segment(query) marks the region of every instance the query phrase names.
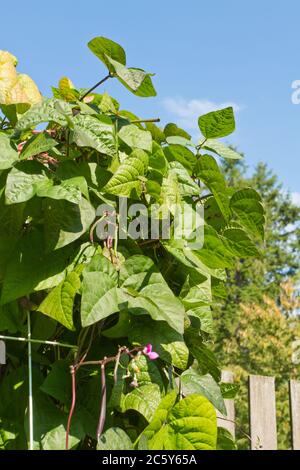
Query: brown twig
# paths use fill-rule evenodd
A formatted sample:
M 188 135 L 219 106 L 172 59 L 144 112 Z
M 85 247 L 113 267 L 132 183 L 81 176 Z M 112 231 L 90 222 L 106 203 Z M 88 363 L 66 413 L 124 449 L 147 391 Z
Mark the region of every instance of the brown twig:
M 71 366 L 70 369 L 72 380 L 72 401 L 70 410 L 68 418 L 66 433 L 66 450 L 68 450 L 69 444 L 69 436 L 70 432 L 71 422 L 75 407 L 76 401 L 76 370 L 74 366 Z

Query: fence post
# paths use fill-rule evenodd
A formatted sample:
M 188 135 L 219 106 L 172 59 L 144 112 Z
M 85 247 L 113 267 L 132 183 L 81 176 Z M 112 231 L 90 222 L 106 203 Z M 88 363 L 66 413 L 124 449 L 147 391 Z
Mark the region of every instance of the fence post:
M 223 416 L 220 412 L 217 411 L 218 422 L 218 426 L 222 427 L 226 429 L 235 437 L 235 413 L 234 400 L 232 399 L 225 399 L 224 401 L 227 412 L 227 416 Z M 227 383 L 233 383 L 234 379 L 234 375 L 231 371 L 227 371 L 223 370 L 222 373 L 221 377 L 221 381 Z
M 274 377 L 250 375 L 249 378 L 249 397 L 250 419 L 251 450 L 277 450 L 276 410 L 275 391 L 275 381 Z
M 300 450 L 300 381 L 290 380 L 289 383 L 290 407 L 291 422 L 292 438 L 292 444 L 293 450 Z

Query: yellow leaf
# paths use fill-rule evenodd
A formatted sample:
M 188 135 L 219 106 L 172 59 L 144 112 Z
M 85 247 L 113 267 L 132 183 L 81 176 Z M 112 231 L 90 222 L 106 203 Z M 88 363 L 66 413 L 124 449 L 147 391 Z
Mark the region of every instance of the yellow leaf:
M 8 105 L 15 104 L 34 104 L 41 101 L 42 97 L 35 82 L 26 74 L 18 74 L 16 70 L 17 60 L 15 56 L 6 51 L 0 51 L 0 104 Z

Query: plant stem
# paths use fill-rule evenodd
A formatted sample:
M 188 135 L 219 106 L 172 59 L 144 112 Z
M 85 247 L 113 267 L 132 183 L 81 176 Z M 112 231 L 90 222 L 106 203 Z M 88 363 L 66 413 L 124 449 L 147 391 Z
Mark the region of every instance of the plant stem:
M 101 400 L 100 413 L 96 437 L 98 442 L 103 431 L 106 415 L 106 382 L 105 367 L 105 363 L 101 364 Z
M 29 424 L 29 450 L 33 450 L 33 437 L 34 433 L 33 428 L 33 402 L 32 379 L 32 361 L 31 336 L 31 328 L 30 313 L 31 312 L 27 311 L 27 316 L 28 338 L 28 389 L 29 393 L 28 402 Z
M 110 73 L 98 82 L 92 87 L 81 97 L 79 101 L 81 101 L 88 95 L 96 88 L 102 84 L 108 79 L 113 77 L 114 76 Z
M 160 122 L 160 118 L 155 118 L 151 119 L 147 119 L 133 120 L 129 122 L 133 123 L 151 123 Z
M 70 369 L 72 381 L 72 401 L 70 410 L 68 418 L 66 434 L 66 450 L 68 450 L 69 444 L 69 436 L 70 432 L 71 422 L 75 407 L 76 401 L 76 371 L 75 367 L 71 366 Z

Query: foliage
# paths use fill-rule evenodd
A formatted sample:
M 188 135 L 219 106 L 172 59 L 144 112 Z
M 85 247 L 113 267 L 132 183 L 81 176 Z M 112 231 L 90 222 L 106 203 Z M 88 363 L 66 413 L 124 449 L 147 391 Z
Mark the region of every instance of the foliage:
M 217 445 L 217 428 L 215 407 L 224 411 L 219 364 L 210 348 L 212 328 L 211 304 L 222 295 L 226 268 L 233 267 L 236 259 L 260 255 L 264 215 L 260 196 L 251 188 L 241 191 L 227 186 L 214 157 L 204 153 L 208 151 L 226 158 L 242 158 L 216 139 L 230 134 L 236 127 L 231 107 L 199 117 L 199 126 L 205 139 L 195 145 L 187 133 L 172 123 L 161 129 L 154 123 L 155 119 L 144 120 L 125 110 L 120 110 L 119 103 L 107 94 L 98 94 L 92 89 L 77 89 L 66 76 L 53 89 L 53 97 L 40 100 L 27 98 L 25 108 L 14 101 L 0 103 L 3 114 L 0 132 L 0 305 L 0 330 L 5 334 L 26 335 L 26 313 L 30 312 L 33 337 L 42 343 L 32 343 L 34 423 L 33 446 L 37 449 L 57 449 L 66 448 L 92 448 L 215 449 Z M 28 418 L 28 377 L 26 344 L 7 340 L 7 363 L 2 374 L 0 392 L 1 447 L 7 449 L 27 448 L 29 439 Z M 109 39 L 99 37 L 89 41 L 89 47 L 108 69 L 107 75 L 97 85 L 115 78 L 137 97 L 155 96 L 151 74 L 126 65 L 126 56 L 122 47 Z M 169 238 L 165 239 L 159 234 L 152 238 L 143 232 L 137 240 L 129 236 L 128 222 L 137 224 L 130 210 L 136 202 L 144 204 L 147 220 L 154 218 L 163 223 L 167 212 L 171 221 Z M 204 243 L 202 248 L 191 244 L 195 230 L 192 216 L 199 206 L 205 206 Z M 180 239 L 175 237 L 175 204 L 184 210 L 189 227 Z M 114 226 L 114 236 L 98 237 L 98 228 Z M 121 224 L 121 202 L 125 198 L 128 207 L 125 226 Z M 221 432 L 218 436 L 218 448 L 228 445 L 228 436 Z M 99 215 L 98 210 L 103 202 L 114 208 Z M 60 346 L 43 345 L 43 340 L 60 342 Z M 11 73 L 12 67 L 8 71 L 1 61 L 1 74 Z

